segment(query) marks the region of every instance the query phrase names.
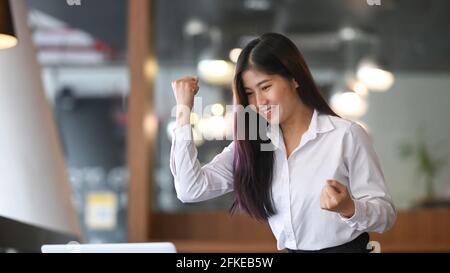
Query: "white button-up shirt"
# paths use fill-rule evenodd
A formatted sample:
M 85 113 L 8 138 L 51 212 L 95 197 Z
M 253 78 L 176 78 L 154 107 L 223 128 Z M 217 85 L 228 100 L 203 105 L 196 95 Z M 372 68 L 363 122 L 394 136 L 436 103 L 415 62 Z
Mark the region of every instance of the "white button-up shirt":
M 392 226 L 396 218 L 396 210 L 386 187 L 383 173 L 369 136 L 360 125 L 352 121 L 330 115 L 322 114 L 315 110 L 308 129 L 302 136 L 301 141 L 288 158 L 287 157 L 281 130 L 276 125 L 270 128 L 268 136 L 275 147 L 274 156 L 275 156 L 272 185 L 272 195 L 276 212 L 268 221 L 276 239 L 278 250 L 286 248 L 292 249 L 315 250 L 341 245 L 354 239 L 364 232 L 373 231 L 382 233 Z M 177 196 L 182 202 L 197 202 L 217 197 L 233 190 L 233 163 L 234 141 L 210 162 L 202 167 L 197 159 L 197 151 L 193 141 L 191 126 L 188 124 L 174 130 L 170 160 L 170 167 L 174 177 Z M 320 194 L 328 179 L 336 180 L 347 187 L 355 203 L 355 214 L 350 218 L 343 218 L 338 213 L 320 209 Z

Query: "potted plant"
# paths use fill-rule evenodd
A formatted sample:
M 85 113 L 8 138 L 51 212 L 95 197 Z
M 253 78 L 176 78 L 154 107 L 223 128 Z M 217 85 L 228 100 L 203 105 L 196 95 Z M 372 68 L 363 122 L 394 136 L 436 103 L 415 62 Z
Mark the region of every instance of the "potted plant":
M 435 194 L 436 194 L 434 182 L 435 178 L 446 162 L 445 157 L 437 158 L 432 154 L 431 150 L 425 141 L 423 135 L 424 130 L 421 127 L 418 132 L 418 139 L 416 143 L 402 143 L 400 146 L 400 154 L 401 158 L 405 159 L 410 158 L 414 158 L 416 165 L 416 172 L 418 176 L 425 184 L 425 196 L 419 203 L 420 206 L 433 206 L 437 204 L 444 200 L 437 200 Z

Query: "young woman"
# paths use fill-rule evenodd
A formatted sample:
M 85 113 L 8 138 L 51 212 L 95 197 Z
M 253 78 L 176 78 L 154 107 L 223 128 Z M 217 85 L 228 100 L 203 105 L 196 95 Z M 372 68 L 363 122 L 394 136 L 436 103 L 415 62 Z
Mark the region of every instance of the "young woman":
M 185 77 L 171 83 L 177 103 L 177 127 L 174 131 L 170 165 L 178 198 L 184 202 L 197 202 L 213 198 L 234 190 L 236 198 L 231 211 L 242 210 L 257 219 L 268 220 L 277 241 L 278 250 L 286 249 L 290 252 L 367 252 L 368 231 L 383 233 L 395 223 L 396 211 L 386 187 L 381 167 L 368 135 L 362 127 L 356 123 L 342 118 L 335 114 L 320 94 L 302 55 L 294 43 L 282 35 L 269 32 L 250 42 L 242 51 L 237 63 L 233 87 L 236 104 L 245 107 L 251 105 L 270 127 L 266 136 L 275 149 L 261 149 L 261 144 L 266 143 L 260 135 L 255 139 L 236 137 L 237 121 L 245 119 L 245 136 L 254 121 L 246 120 L 242 111 L 235 111 L 235 140 L 209 163 L 202 167 L 198 162 L 189 119 L 194 97 L 198 90 L 198 77 Z

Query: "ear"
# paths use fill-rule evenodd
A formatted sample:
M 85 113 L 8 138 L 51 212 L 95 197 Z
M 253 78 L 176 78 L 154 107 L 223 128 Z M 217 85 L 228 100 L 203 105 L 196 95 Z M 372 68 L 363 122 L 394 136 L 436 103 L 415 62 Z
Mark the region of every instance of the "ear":
M 299 88 L 299 86 L 298 82 L 294 79 L 292 79 L 292 83 L 295 88 L 295 89 Z

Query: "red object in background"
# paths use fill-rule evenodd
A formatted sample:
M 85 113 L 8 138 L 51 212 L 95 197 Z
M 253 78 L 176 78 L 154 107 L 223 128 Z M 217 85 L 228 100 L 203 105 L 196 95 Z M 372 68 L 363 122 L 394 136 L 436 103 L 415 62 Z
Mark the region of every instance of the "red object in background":
M 114 113 L 114 118 L 117 123 L 125 127 L 127 127 L 127 123 L 128 117 L 126 112 L 118 111 Z

